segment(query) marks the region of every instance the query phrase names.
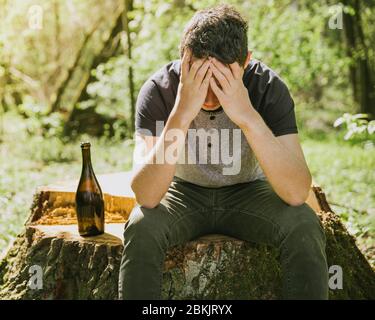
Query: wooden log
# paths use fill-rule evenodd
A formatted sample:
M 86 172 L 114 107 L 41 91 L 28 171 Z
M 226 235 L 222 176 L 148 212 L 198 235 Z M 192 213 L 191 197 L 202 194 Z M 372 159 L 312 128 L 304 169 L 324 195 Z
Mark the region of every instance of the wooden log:
M 0 262 L 0 299 L 117 299 L 119 265 L 121 260 L 124 224 L 135 203 L 134 196 L 129 187 L 130 172 L 97 176 L 105 194 L 106 225 L 106 233 L 100 236 L 84 238 L 79 236 L 75 219 L 74 200 L 75 191 L 78 181 L 63 182 L 39 188 L 35 194 L 30 216 L 26 223 L 24 232 L 19 235 L 6 255 Z M 182 245 L 170 248 L 167 253 L 163 276 L 163 291 L 162 295 L 164 299 L 281 299 L 281 273 L 277 250 L 263 245 L 258 245 L 221 235 L 208 235 Z M 337 215 L 333 213 L 322 190 L 317 185 L 313 185 L 307 202 L 318 214 L 323 224 L 327 238 L 327 256 L 329 266 L 338 265 L 343 269 L 343 289 L 330 290 L 330 299 L 375 299 L 375 272 L 355 244 L 355 240 L 345 229 Z M 41 288 L 32 285 L 33 273 L 35 266 L 42 270 Z

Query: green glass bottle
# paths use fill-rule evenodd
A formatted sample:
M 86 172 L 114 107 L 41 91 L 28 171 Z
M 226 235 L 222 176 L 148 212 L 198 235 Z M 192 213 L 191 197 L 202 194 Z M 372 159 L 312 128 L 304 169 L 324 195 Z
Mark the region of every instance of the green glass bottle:
M 92 168 L 90 149 L 91 145 L 90 142 L 81 142 L 82 156 L 82 170 L 80 180 L 77 188 L 75 200 L 79 234 L 82 236 L 95 236 L 104 233 L 105 220 L 104 213 L 104 200 L 101 188 L 94 173 L 93 166 Z

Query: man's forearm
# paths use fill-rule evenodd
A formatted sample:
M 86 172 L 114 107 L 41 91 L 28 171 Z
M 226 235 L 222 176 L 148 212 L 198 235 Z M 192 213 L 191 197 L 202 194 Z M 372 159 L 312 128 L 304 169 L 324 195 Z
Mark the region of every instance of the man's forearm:
M 190 123 L 181 118 L 172 111 L 161 135 L 144 164 L 138 169 L 133 178 L 131 183 L 131 187 L 136 197 L 137 202 L 142 206 L 152 208 L 159 204 L 160 201 L 167 191 L 175 173 L 176 165 L 179 155 L 183 150 L 187 131 Z
M 311 183 L 311 176 L 308 168 L 305 163 L 294 154 L 276 138 L 255 109 L 252 109 L 246 120 L 241 128 L 250 146 L 254 152 L 268 180 L 276 192 L 283 200 L 291 205 L 299 205 L 304 203 L 307 198 Z

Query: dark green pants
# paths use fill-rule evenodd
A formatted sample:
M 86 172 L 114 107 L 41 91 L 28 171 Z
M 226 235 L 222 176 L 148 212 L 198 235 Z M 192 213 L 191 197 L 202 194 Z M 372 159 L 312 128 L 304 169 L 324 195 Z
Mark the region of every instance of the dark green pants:
M 166 250 L 171 246 L 184 243 L 200 236 L 212 233 L 223 234 L 247 241 L 266 244 L 279 248 L 283 278 L 283 298 L 288 299 L 328 299 L 328 274 L 325 250 L 325 236 L 318 217 L 308 205 L 290 206 L 279 197 L 267 181 L 261 180 L 218 188 L 205 188 L 175 178 L 165 196 L 157 207 L 150 209 L 136 206 L 131 213 L 124 230 L 124 248 L 119 277 L 119 299 L 161 299 L 162 273 Z

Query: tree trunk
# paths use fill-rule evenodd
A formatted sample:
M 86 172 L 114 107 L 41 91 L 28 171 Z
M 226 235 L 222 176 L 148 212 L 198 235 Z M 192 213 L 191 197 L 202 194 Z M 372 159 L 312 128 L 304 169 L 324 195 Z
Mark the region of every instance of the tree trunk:
M 70 91 L 70 86 L 69 86 L 71 82 L 74 77 L 75 71 L 77 70 L 81 60 L 84 58 L 83 57 L 91 38 L 97 29 L 100 23 L 96 23 L 90 31 L 84 35 L 84 38 L 80 48 L 77 53 L 75 59 L 73 63 L 69 68 L 67 72 L 67 75 L 58 88 L 56 92 L 56 96 L 54 100 L 51 105 L 50 114 L 54 112 L 61 111 L 60 109 L 69 109 L 68 107 L 64 106 L 63 102 L 64 98 L 64 94 L 68 91 Z M 71 102 L 74 104 L 76 101 Z
M 106 233 L 100 236 L 85 238 L 80 237 L 77 231 L 74 203 L 75 191 L 78 181 L 72 181 L 39 188 L 35 194 L 30 216 L 26 224 L 24 232 L 18 236 L 13 245 L 0 263 L 0 299 L 117 299 L 119 265 L 121 259 L 124 223 L 135 203 L 134 197 L 129 187 L 124 189 L 124 185 L 129 185 L 130 173 L 121 173 L 99 176 L 97 177 L 105 195 Z M 168 249 L 164 267 L 162 297 L 167 299 L 281 299 L 281 275 L 277 249 L 242 241 L 222 235 L 208 235 L 179 246 Z M 337 215 L 333 213 L 321 189 L 317 186 L 312 186 L 307 202 L 318 214 L 326 231 L 328 266 L 337 265 L 343 269 L 343 289 L 330 290 L 330 299 L 375 299 L 375 273 L 356 245 L 355 240 L 345 229 Z M 35 272 L 38 268 L 41 272 L 39 279 Z
M 125 51 L 127 55 L 128 60 L 132 62 L 132 45 L 131 32 L 129 24 L 130 20 L 129 18 L 129 14 L 133 9 L 133 0 L 125 0 L 125 9 L 123 13 L 122 22 L 123 28 L 126 34 L 127 46 Z M 129 64 L 128 71 L 128 82 L 130 97 L 130 102 L 131 106 L 130 107 L 131 112 L 130 119 L 131 117 L 130 125 L 130 129 L 133 134 L 135 131 L 135 97 L 135 87 L 134 82 L 133 69 L 132 64 Z
M 368 113 L 372 119 L 375 115 L 375 99 L 374 90 L 375 84 L 369 60 L 369 49 L 365 42 L 365 35 L 363 30 L 361 14 L 361 5 L 359 0 L 344 0 L 343 3 L 346 7 L 350 7 L 354 10 L 354 14 L 344 12 L 343 17 L 345 36 L 346 40 L 347 54 L 352 60 L 349 69 L 349 75 L 352 87 L 354 100 L 358 103 L 361 113 Z
M 120 54 L 121 52 L 120 34 L 123 28 L 122 16 L 126 13 L 124 8 L 118 15 L 109 35 L 102 45 L 100 52 L 96 53 L 91 62 L 85 67 L 83 73 L 76 65 L 77 71 L 82 73 L 82 80 L 77 88 L 72 87 L 73 82 L 71 81 L 70 86 L 65 87 L 63 91 L 69 91 L 73 90 L 76 94 L 75 98 L 69 100 L 69 112 L 64 127 L 64 135 L 70 135 L 71 131 L 77 128 L 80 122 L 80 114 L 83 111 L 77 109 L 77 103 L 90 99 L 87 89 L 90 84 L 97 80 L 95 76 L 92 74 L 92 70 L 95 70 L 100 64 L 108 62 L 109 59 Z M 92 125 L 91 129 L 86 120 L 81 123 L 86 124 L 88 128 L 84 131 L 100 129 L 101 126 Z M 86 109 L 83 115 L 91 114 Z M 134 98 L 134 88 L 130 88 L 133 92 L 133 100 Z M 133 82 L 133 76 L 131 73 L 131 79 Z M 67 105 L 65 101 L 63 105 Z M 89 54 L 93 56 L 93 53 Z M 62 99 L 59 103 L 61 104 Z
M 359 40 L 360 48 L 363 52 L 359 59 L 359 74 L 361 93 L 361 99 L 360 103 L 361 107 L 361 113 L 368 113 L 373 119 L 375 116 L 375 97 L 374 93 L 375 85 L 369 61 L 369 50 L 367 46 L 365 41 L 365 37 L 362 25 L 361 10 L 362 10 L 360 0 L 355 0 L 355 10 L 357 17 L 357 32 Z
M 69 116 L 73 115 L 76 103 L 86 100 L 88 96 L 86 91 L 87 87 L 95 78 L 90 72 L 100 64 L 106 62 L 112 57 L 119 53 L 120 43 L 118 36 L 122 29 L 122 20 L 121 18 L 123 10 L 116 14 L 116 19 L 111 29 L 109 35 L 102 44 L 98 52 L 94 52 L 92 42 L 98 40 L 93 38 L 101 23 L 99 20 L 90 31 L 85 36 L 81 46 L 76 55 L 75 61 L 69 69 L 66 77 L 59 87 L 56 93 L 56 97 L 54 101 L 51 105 L 50 113 L 62 110 L 69 112 Z

